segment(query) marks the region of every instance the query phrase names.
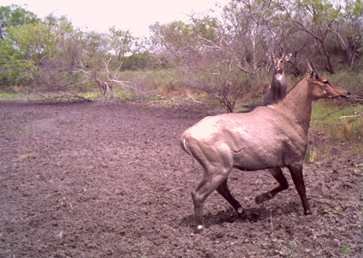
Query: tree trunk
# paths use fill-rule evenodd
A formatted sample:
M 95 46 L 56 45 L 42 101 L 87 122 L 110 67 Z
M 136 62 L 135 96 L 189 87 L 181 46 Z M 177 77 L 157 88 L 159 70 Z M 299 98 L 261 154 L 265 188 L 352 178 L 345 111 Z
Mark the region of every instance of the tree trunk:
M 323 40 L 319 40 L 319 42 L 321 46 L 323 53 L 324 57 L 325 55 L 326 61 L 326 69 L 329 73 L 334 74 L 335 72 L 334 68 L 332 64 L 330 56 L 326 48 L 325 44 Z

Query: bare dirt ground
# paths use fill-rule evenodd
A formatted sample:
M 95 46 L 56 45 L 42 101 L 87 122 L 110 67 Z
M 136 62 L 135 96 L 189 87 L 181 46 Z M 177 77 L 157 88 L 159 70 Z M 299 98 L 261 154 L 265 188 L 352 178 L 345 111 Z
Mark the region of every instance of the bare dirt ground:
M 178 139 L 182 131 L 204 116 L 207 112 L 198 112 L 198 108 L 177 108 L 169 109 L 127 104 L 92 104 L 52 105 L 0 104 L 0 257 L 217 257 L 362 257 L 362 172 L 359 167 L 363 164 L 362 156 L 351 155 L 349 144 L 337 143 L 330 156 L 305 166 L 305 178 L 313 215 L 304 217 L 299 198 L 287 172 L 287 176 L 291 187 L 272 200 L 261 205 L 254 204 L 255 196 L 274 187 L 275 182 L 267 172 L 247 173 L 234 170 L 229 181 L 232 193 L 239 199 L 250 215 L 245 219 L 236 218 L 228 205 L 216 192 L 208 198 L 204 211 L 207 228 L 200 234 L 193 234 L 192 202 L 190 194 L 200 179 L 202 168 L 181 150 Z

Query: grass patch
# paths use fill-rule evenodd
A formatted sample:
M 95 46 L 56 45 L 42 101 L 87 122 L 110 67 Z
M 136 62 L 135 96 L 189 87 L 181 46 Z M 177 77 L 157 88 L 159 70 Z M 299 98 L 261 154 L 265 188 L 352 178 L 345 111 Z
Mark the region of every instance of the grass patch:
M 97 99 L 98 97 L 99 99 L 100 94 L 98 92 L 90 91 L 88 92 L 84 92 L 77 94 L 80 96 L 91 101 L 93 101 Z
M 177 88 L 182 84 L 182 78 L 175 69 L 162 69 L 158 70 L 152 70 L 126 71 L 120 72 L 118 77 L 123 80 L 131 82 L 131 84 L 136 85 L 145 89 L 152 89 L 156 90 L 161 93 L 164 93 Z
M 350 104 L 339 104 L 322 101 L 314 104 L 312 116 L 312 127 L 322 132 L 332 139 L 338 140 L 361 141 L 363 140 L 363 105 L 359 104 L 354 105 Z
M 115 89 L 114 90 L 114 98 L 118 99 L 122 101 L 132 101 L 136 99 L 136 95 L 133 92 L 119 88 Z
M 29 95 L 27 99 L 30 102 L 32 102 L 44 104 L 67 104 L 83 102 L 89 102 L 93 100 L 86 98 L 85 98 L 79 94 L 70 93 L 64 92 L 58 92 L 56 93 L 47 93 L 41 94 Z
M 85 102 L 94 101 L 104 98 L 98 91 L 88 91 L 84 92 L 55 92 L 39 93 L 27 94 L 12 92 L 0 92 L 0 101 L 5 102 L 19 102 L 40 103 L 44 104 L 69 103 Z M 128 101 L 133 101 L 136 97 L 134 93 L 130 91 L 119 88 L 115 88 L 113 93 L 113 97 L 111 99 L 115 100 Z
M 351 247 L 347 244 L 342 244 L 340 247 L 340 251 L 343 256 L 345 256 L 345 257 L 350 255 L 351 253 Z
M 191 103 L 207 103 L 210 99 L 205 92 L 196 88 L 188 86 L 190 78 L 186 78 L 181 72 L 176 69 L 170 69 L 149 70 L 129 71 L 123 71 L 118 74 L 118 78 L 129 83 L 133 87 L 135 87 L 135 93 L 136 95 L 140 93 L 145 103 L 154 105 L 169 106 L 173 106 Z M 121 92 L 121 99 L 126 97 L 127 100 L 130 100 L 130 95 L 123 96 L 124 92 Z M 133 92 L 131 90 L 131 100 L 134 100 L 136 96 L 132 95 Z
M 344 144 L 348 143 L 350 152 L 353 153 L 358 154 L 363 152 L 363 105 L 359 104 L 341 104 L 333 102 L 324 101 L 314 102 L 311 124 L 311 142 L 308 147 L 305 159 L 308 162 L 315 162 L 328 155 L 341 152 L 337 144 L 340 143 Z
M 78 93 L 80 94 L 64 92 L 47 93 L 27 94 L 12 92 L 0 92 L 0 101 L 5 102 L 18 102 L 41 103 L 47 103 L 51 104 L 60 103 L 74 103 L 78 102 L 91 101 L 95 99 L 98 96 L 92 92 Z
M 19 93 L 11 92 L 0 92 L 0 101 L 13 101 L 22 100 L 24 99 L 24 95 Z

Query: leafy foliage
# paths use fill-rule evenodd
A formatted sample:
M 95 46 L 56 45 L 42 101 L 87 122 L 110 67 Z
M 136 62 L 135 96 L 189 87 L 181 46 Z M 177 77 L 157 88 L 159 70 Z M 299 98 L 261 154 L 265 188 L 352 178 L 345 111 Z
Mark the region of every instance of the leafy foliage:
M 0 43 L 0 84 L 5 85 L 13 84 L 17 84 L 29 81 L 33 78 L 33 75 L 36 69 L 34 65 L 30 60 L 24 59 L 20 53 L 13 48 L 11 43 L 7 40 L 2 40 Z
M 35 14 L 26 10 L 23 8 L 16 5 L 11 5 L 9 6 L 0 6 L 0 38 L 3 39 L 6 34 L 7 28 L 15 26 L 18 26 L 31 23 L 35 23 L 39 21 Z

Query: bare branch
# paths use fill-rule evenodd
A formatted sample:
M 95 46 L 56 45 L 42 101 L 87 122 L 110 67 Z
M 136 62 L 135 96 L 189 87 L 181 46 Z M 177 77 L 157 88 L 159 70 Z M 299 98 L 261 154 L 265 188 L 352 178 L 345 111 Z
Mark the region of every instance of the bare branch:
M 320 37 L 311 31 L 306 28 L 305 25 L 304 25 L 300 22 L 296 20 L 293 20 L 294 23 L 298 25 L 300 29 L 307 33 L 317 40 L 320 41 L 322 41 L 321 37 Z
M 243 67 L 239 64 L 237 64 L 238 69 L 243 72 L 247 74 L 251 74 L 253 73 L 247 70 L 247 69 Z

